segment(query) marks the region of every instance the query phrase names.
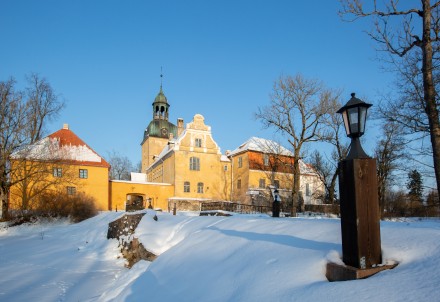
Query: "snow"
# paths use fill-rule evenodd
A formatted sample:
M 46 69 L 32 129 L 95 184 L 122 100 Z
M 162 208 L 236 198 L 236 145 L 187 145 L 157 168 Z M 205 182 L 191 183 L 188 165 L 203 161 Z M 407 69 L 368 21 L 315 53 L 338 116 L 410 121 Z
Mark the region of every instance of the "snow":
M 240 153 L 244 151 L 250 150 L 260 152 L 273 154 L 277 154 L 289 156 L 293 156 L 293 153 L 276 142 L 271 140 L 266 139 L 257 137 L 251 137 L 244 143 L 230 153 L 232 155 Z
M 263 215 L 235 215 L 230 217 L 210 216 L 193 216 L 193 213 L 173 216 L 168 213 L 147 211 L 136 230 L 135 234 L 147 249 L 159 255 L 154 262 L 141 261 L 129 269 L 124 267 L 115 239 L 106 240 L 108 223 L 125 214 L 120 212 L 104 212 L 93 218 L 78 224 L 71 224 L 62 221 L 54 224 L 44 223 L 7 228 L 0 228 L 0 301 L 260 301 L 438 301 L 438 285 L 440 281 L 440 265 L 438 259 L 440 248 L 440 220 L 406 220 L 381 223 L 382 244 L 384 263 L 400 262 L 395 269 L 382 272 L 364 280 L 337 282 L 328 282 L 325 277 L 325 266 L 328 261 L 341 262 L 340 220 L 325 218 L 273 218 Z M 157 213 L 158 221 L 152 219 Z
M 68 159 L 78 161 L 100 162 L 101 162 L 101 157 L 92 150 L 86 145 L 82 145 L 78 146 L 70 145 L 72 146 L 62 146 L 62 148 L 61 153 L 66 154 Z
M 12 154 L 12 158 L 21 158 L 25 157 L 38 160 L 48 160 L 63 159 L 79 161 L 97 162 L 100 163 L 102 158 L 86 145 L 66 145 L 60 146 L 60 142 L 58 138 L 46 137 L 32 145 L 27 147 Z

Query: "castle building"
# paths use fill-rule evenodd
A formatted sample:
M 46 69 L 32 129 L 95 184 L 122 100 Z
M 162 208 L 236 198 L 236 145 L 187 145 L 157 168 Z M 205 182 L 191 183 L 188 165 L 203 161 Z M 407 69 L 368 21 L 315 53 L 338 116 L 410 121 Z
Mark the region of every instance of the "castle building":
M 179 203 L 194 204 L 193 208 L 196 209 L 200 206 L 200 202 L 216 200 L 230 200 L 230 161 L 227 156 L 222 155 L 219 147 L 212 136 L 211 127 L 204 124 L 204 117 L 199 114 L 195 114 L 192 122 L 188 123 L 184 131 L 176 138 L 170 137 L 167 144 L 158 155 L 147 169 L 146 173 L 148 182 L 167 183 L 174 184 L 174 194 L 169 199 L 169 203 Z
M 183 130 L 183 119 L 178 119 L 178 128 L 168 121 L 169 107 L 168 101 L 164 95 L 161 86 L 160 91 L 153 104 L 153 119 L 145 131 L 142 146 L 142 171 L 146 173 L 147 182 L 171 184 L 174 188 L 174 194 L 168 198 L 168 208 L 176 204 L 184 208 L 198 210 L 202 202 L 217 201 L 229 201 L 257 205 L 271 205 L 271 190 L 278 188 L 282 199 L 290 201 L 293 178 L 292 170 L 294 158 L 293 153 L 274 141 L 255 137 L 251 138 L 233 151 L 222 154 L 220 148 L 213 138 L 211 127 L 205 124 L 204 117 L 200 114 L 196 114 L 191 122 Z M 319 203 L 318 196 L 323 194 L 324 187 L 316 172 L 312 167 L 300 161 L 301 179 L 301 194 L 306 205 Z
M 40 196 L 42 192 L 50 192 L 71 195 L 81 192 L 95 198 L 97 209 L 106 211 L 109 207 L 109 173 L 110 165 L 88 145 L 73 132 L 69 128 L 68 124 L 64 124 L 63 128 L 49 135 L 33 145 L 12 154 L 11 162 L 13 166 L 11 178 L 12 186 L 10 192 L 10 208 L 27 210 L 32 208 L 36 198 Z M 20 179 L 24 181 L 15 181 Z
M 180 210 L 199 210 L 203 202 L 218 201 L 228 201 L 246 204 L 261 205 L 271 205 L 271 193 L 274 188 L 278 188 L 282 200 L 288 201 L 291 195 L 293 156 L 291 152 L 274 141 L 253 137 L 231 152 L 222 153 L 220 148 L 214 139 L 211 128 L 201 114 L 195 114 L 192 121 L 185 125 L 182 118 L 177 119 L 177 126 L 169 121 L 170 106 L 161 86 L 159 91 L 152 104 L 152 118 L 144 132 L 141 144 L 141 173 L 131 173 L 131 180 L 109 180 L 109 164 L 66 126 L 26 149 L 12 154 L 11 163 L 18 167 L 10 177 L 14 184 L 11 189 L 10 200 L 11 208 L 24 208 L 44 190 L 55 190 L 61 194 L 75 194 L 80 192 L 92 196 L 96 201 L 97 208 L 101 210 L 123 210 L 133 206 L 144 208 L 149 207 L 167 211 L 175 206 Z M 316 204 L 320 202 L 317 196 L 324 192 L 324 187 L 314 168 L 300 161 L 301 188 L 304 204 Z
M 153 117 L 147 128 L 145 129 L 143 139 L 141 143 L 142 151 L 142 172 L 145 172 L 148 167 L 154 162 L 154 157 L 160 153 L 167 144 L 169 140 L 180 135 L 183 130 L 183 119 L 178 119 L 177 126 L 169 121 L 169 104 L 166 97 L 163 92 L 161 84 L 160 90 L 153 103 L 152 102 L 153 111 Z

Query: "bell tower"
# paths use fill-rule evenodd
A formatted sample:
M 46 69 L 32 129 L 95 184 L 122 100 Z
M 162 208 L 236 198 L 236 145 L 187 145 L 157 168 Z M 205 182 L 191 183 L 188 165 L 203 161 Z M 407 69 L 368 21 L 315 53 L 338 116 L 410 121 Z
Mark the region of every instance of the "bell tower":
M 153 103 L 152 102 L 153 110 L 153 120 L 160 119 L 168 121 L 169 115 L 169 109 L 170 105 L 169 105 L 166 97 L 163 92 L 162 85 L 162 79 L 163 75 L 161 73 L 161 81 L 160 90 Z
M 169 122 L 169 111 L 170 105 L 163 91 L 162 80 L 163 75 L 161 74 L 161 80 L 160 89 L 152 104 L 152 119 L 146 129 L 145 128 L 143 139 L 141 143 L 142 149 L 142 155 L 141 159 L 142 173 L 145 173 L 148 167 L 154 162 L 154 158 L 160 154 L 163 149 L 168 143 L 171 137 L 176 138 L 178 134 L 178 130 L 177 126 Z

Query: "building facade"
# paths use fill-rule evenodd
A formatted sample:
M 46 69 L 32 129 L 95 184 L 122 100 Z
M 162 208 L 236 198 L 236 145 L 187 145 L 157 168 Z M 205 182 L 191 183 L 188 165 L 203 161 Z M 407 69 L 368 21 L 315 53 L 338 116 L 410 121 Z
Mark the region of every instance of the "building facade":
M 228 200 L 230 197 L 230 161 L 226 156 L 222 155 L 219 147 L 212 136 L 211 127 L 204 124 L 204 118 L 201 114 L 196 114 L 191 122 L 187 124 L 185 130 L 176 138 L 169 138 L 168 143 L 154 161 L 147 169 L 146 173 L 148 182 L 167 183 L 174 184 L 174 194 L 169 199 L 170 203 L 184 203 L 189 204 L 194 203 L 195 210 L 200 202 L 216 200 Z
M 290 199 L 293 185 L 293 169 L 294 157 L 292 152 L 285 148 L 280 144 L 274 141 L 256 137 L 252 137 L 227 155 L 231 161 L 232 177 L 231 175 L 232 200 L 238 200 L 246 204 L 261 205 L 270 205 L 272 199 L 271 194 L 271 190 L 277 188 L 285 208 L 290 206 L 288 203 Z M 305 204 L 318 204 L 321 202 L 319 198 L 324 192 L 324 186 L 314 169 L 300 160 L 300 195 L 303 199 Z
M 293 179 L 293 154 L 274 141 L 253 137 L 231 152 L 222 153 L 212 134 L 211 127 L 205 124 L 205 118 L 200 114 L 195 114 L 191 122 L 185 125 L 183 119 L 179 118 L 176 125 L 169 121 L 170 105 L 161 87 L 152 104 L 152 118 L 144 132 L 141 144 L 141 173 L 132 173 L 131 181 L 109 180 L 109 164 L 65 125 L 62 129 L 52 134 L 30 147 L 25 153 L 21 151 L 13 155 L 11 162 L 15 165 L 22 165 L 11 177 L 17 179 L 32 179 L 24 177 L 25 173 L 30 174 L 32 169 L 39 169 L 42 180 L 32 180 L 33 184 L 39 182 L 38 186 L 31 185 L 25 181 L 17 182 L 11 189 L 10 200 L 12 208 L 18 208 L 38 194 L 37 190 L 56 190 L 70 194 L 82 192 L 95 198 L 99 210 L 123 210 L 131 206 L 169 210 L 175 206 L 180 209 L 200 210 L 202 202 L 219 201 L 227 201 L 257 205 L 270 205 L 272 201 L 272 190 L 278 188 L 282 200 L 289 201 Z M 300 161 L 301 173 L 301 194 L 306 205 L 320 203 L 316 196 L 324 192 L 324 187 L 318 176 L 312 167 Z
M 64 123 L 63 128 L 49 135 L 35 144 L 13 154 L 11 160 L 13 166 L 11 178 L 13 185 L 10 191 L 10 209 L 31 209 L 34 201 L 44 191 L 51 191 L 55 193 L 71 195 L 81 192 L 95 198 L 97 209 L 106 211 L 109 207 L 109 173 L 110 165 L 90 147 L 74 133 L 70 130 L 68 125 Z M 23 180 L 18 182 L 15 180 Z
M 222 154 L 220 148 L 213 138 L 211 127 L 205 124 L 204 117 L 197 113 L 191 122 L 183 130 L 183 120 L 178 118 L 177 136 L 169 131 L 153 132 L 148 130 L 144 136 L 142 152 L 142 167 L 147 167 L 145 171 L 147 182 L 162 183 L 167 183 L 174 186 L 174 194 L 168 198 L 168 208 L 176 204 L 185 204 L 187 208 L 195 209 L 200 208 L 200 203 L 212 201 L 230 201 L 240 203 L 259 205 L 270 205 L 272 201 L 271 189 L 278 188 L 282 199 L 286 202 L 291 199 L 291 195 L 293 183 L 293 164 L 294 158 L 291 152 L 274 141 L 253 137 L 233 151 Z M 305 204 L 318 204 L 324 191 L 324 187 L 317 174 L 312 167 L 300 161 L 301 177 L 300 193 Z M 157 113 L 156 101 L 163 92 L 161 88 L 158 96 L 153 104 L 153 111 Z M 158 138 L 162 141 L 153 147 L 149 141 L 157 142 Z M 168 114 L 169 104 L 164 95 L 162 98 L 168 105 L 166 112 Z M 163 120 L 168 121 L 168 115 L 163 115 Z

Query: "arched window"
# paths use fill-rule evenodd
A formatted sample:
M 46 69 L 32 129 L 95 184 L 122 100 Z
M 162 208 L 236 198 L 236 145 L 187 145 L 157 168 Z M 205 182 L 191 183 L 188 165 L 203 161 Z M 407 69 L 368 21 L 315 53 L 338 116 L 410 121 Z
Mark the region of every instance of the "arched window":
M 204 187 L 204 186 L 203 182 L 199 182 L 197 185 L 197 192 L 199 193 L 203 193 Z
M 186 181 L 184 183 L 184 191 L 185 193 L 189 193 L 190 191 L 190 182 Z

